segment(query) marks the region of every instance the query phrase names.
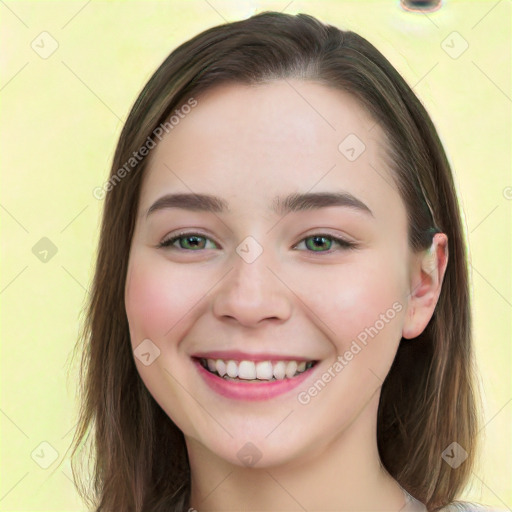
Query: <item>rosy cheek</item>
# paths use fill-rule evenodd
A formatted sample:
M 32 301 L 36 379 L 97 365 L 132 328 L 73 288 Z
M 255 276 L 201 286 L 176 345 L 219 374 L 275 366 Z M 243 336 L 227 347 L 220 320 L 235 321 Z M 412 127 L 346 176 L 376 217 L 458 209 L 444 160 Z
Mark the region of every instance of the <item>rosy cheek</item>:
M 130 269 L 127 278 L 125 304 L 132 337 L 140 338 L 163 339 L 169 332 L 186 314 L 190 307 L 189 303 L 183 291 L 190 287 L 190 281 L 184 277 L 184 273 L 179 273 L 160 265 L 142 261 L 142 258 L 135 258 L 131 263 Z M 139 341 L 132 339 L 132 343 Z
M 323 311 L 328 311 L 328 317 L 326 323 L 330 320 L 332 329 L 336 331 L 337 338 L 348 344 L 367 328 L 374 325 L 379 319 L 381 314 L 388 314 L 388 318 L 394 318 L 396 314 L 393 306 L 400 297 L 398 290 L 393 288 L 393 280 L 390 269 L 380 268 L 376 264 L 358 269 L 341 281 L 330 283 L 336 293 L 330 295 L 326 294 L 324 298 L 324 304 L 329 304 L 329 309 Z M 386 329 L 386 333 L 381 333 L 385 336 L 391 334 L 390 329 Z

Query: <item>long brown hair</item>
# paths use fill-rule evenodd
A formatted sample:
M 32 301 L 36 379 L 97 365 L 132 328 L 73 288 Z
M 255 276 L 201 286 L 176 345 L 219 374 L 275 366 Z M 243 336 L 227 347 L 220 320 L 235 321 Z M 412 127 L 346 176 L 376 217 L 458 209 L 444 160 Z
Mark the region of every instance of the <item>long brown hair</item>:
M 96 266 L 83 329 L 75 350 L 81 350 L 79 423 L 73 440 L 72 466 L 79 493 L 99 512 L 150 512 L 187 510 L 190 491 L 190 472 L 183 434 L 150 395 L 136 369 L 130 341 L 124 296 L 126 273 L 140 190 L 147 157 L 125 166 L 142 146 L 157 142 L 154 129 L 166 122 L 176 109 L 209 88 L 227 83 L 255 84 L 291 78 L 314 81 L 352 94 L 386 134 L 389 163 L 408 214 L 409 245 L 414 252 L 429 248 L 434 232 L 444 232 L 448 238 L 449 260 L 438 304 L 425 331 L 414 340 L 401 340 L 394 362 L 382 387 L 378 416 L 377 444 L 383 465 L 402 487 L 433 510 L 452 502 L 466 485 L 475 457 L 478 411 L 473 380 L 471 318 L 466 248 L 457 198 L 450 166 L 435 128 L 424 107 L 394 67 L 372 44 L 358 34 L 321 23 L 312 16 L 264 12 L 243 20 L 210 28 L 181 45 L 165 59 L 138 97 L 123 128 L 114 157 L 106 194 Z M 442 452 L 455 440 L 468 454 L 467 460 L 455 470 L 442 459 Z M 87 446 L 93 462 L 93 477 L 88 486 L 81 479 L 77 458 Z

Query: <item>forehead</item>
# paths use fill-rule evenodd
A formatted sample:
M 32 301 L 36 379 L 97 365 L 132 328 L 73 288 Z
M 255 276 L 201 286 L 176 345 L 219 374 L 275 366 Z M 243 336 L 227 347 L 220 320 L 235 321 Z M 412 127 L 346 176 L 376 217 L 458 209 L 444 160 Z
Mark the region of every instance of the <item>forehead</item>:
M 390 203 L 401 203 L 390 171 L 385 163 L 386 138 L 380 128 L 351 94 L 316 83 L 293 80 L 281 80 L 258 85 L 224 84 L 195 97 L 197 104 L 188 114 L 180 116 L 180 120 L 151 153 L 141 193 L 141 207 L 146 208 L 164 192 L 211 193 L 225 198 L 234 209 L 253 206 L 270 209 L 273 197 L 294 192 L 344 190 L 374 206 L 375 210 L 389 208 Z

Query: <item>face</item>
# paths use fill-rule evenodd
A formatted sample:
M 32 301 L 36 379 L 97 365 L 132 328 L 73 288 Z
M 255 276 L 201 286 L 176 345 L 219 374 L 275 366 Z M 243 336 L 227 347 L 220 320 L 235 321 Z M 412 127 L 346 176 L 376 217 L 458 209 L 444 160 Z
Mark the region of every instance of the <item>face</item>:
M 410 290 L 410 261 L 405 208 L 384 159 L 385 139 L 379 127 L 349 94 L 312 82 L 280 81 L 256 86 L 224 85 L 196 98 L 198 103 L 152 151 L 141 191 L 126 280 L 125 301 L 135 362 L 141 378 L 154 398 L 185 435 L 188 446 L 241 466 L 248 454 L 256 466 L 270 466 L 300 459 L 337 440 L 378 393 L 395 355 L 402 333 Z M 206 194 L 219 199 L 199 202 L 190 197 L 160 199 L 173 194 Z M 290 201 L 289 196 L 309 193 L 302 200 Z

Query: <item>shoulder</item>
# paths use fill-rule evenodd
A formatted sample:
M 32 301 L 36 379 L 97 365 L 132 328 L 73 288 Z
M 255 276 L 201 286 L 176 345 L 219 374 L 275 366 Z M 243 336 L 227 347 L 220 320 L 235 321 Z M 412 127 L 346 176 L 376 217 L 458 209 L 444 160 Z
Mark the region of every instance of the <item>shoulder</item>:
M 485 506 L 477 503 L 466 502 L 460 501 L 455 501 L 444 507 L 438 510 L 437 512 L 505 512 L 505 509 L 500 509 L 492 507 Z

